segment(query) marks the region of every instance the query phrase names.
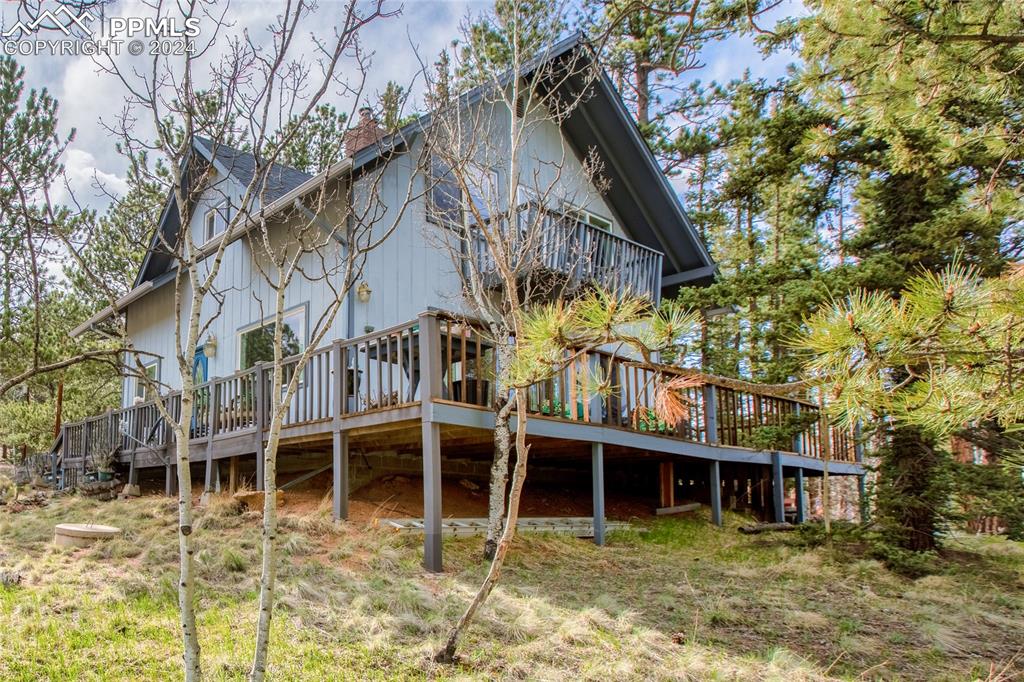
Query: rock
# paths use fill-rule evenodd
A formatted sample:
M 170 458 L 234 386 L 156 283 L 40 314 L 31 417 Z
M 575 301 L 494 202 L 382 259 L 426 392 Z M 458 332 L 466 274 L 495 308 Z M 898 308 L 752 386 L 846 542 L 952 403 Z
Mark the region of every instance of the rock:
M 19 585 L 22 581 L 22 576 L 19 572 L 11 570 L 0 570 L 0 586 L 7 587 L 13 587 Z
M 126 484 L 121 491 L 120 496 L 122 498 L 137 497 L 141 497 L 141 489 L 139 485 Z
M 461 486 L 472 492 L 478 491 L 480 488 L 480 486 L 473 482 L 467 479 L 462 479 L 458 482 Z
M 261 491 L 241 491 L 234 494 L 234 498 L 246 506 L 249 510 L 256 511 L 262 511 L 265 498 L 265 493 Z M 277 507 L 280 508 L 284 502 L 284 492 L 278 490 L 276 496 Z

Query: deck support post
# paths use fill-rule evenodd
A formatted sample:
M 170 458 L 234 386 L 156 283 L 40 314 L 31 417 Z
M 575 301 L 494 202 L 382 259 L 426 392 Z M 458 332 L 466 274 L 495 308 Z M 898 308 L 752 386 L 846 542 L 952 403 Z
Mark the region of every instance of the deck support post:
M 422 421 L 423 457 L 424 513 L 424 566 L 429 572 L 442 572 L 442 519 L 441 496 L 440 439 L 440 425 L 434 422 Z
M 165 495 L 172 496 L 175 491 L 174 489 L 175 485 L 174 468 L 172 464 L 169 463 L 165 465 Z
M 711 507 L 711 519 L 714 524 L 721 527 L 723 523 L 720 467 L 720 463 L 716 460 L 709 461 L 709 487 Z
M 862 474 L 858 476 L 858 490 L 860 514 L 861 523 L 868 523 L 870 519 L 870 513 L 869 502 L 866 487 L 866 475 Z
M 204 493 L 208 493 L 212 492 L 213 486 L 213 470 L 214 464 L 212 450 L 212 442 L 208 442 L 204 476 Z
M 664 461 L 659 463 L 660 507 L 671 507 L 675 506 L 675 482 L 674 461 Z
M 424 499 L 424 566 L 428 571 L 440 573 L 443 569 L 442 553 L 441 448 L 439 423 L 432 421 L 433 400 L 441 395 L 442 365 L 441 361 L 440 330 L 437 317 L 430 315 L 420 315 L 419 320 L 419 335 L 420 383 L 422 410 L 421 432 L 422 444 Z
M 593 515 L 594 541 L 596 545 L 601 546 L 605 545 L 605 496 L 604 473 L 603 443 L 591 443 L 592 455 Z
M 254 487 L 256 491 L 264 491 L 264 454 L 262 446 L 262 442 L 260 442 L 259 449 L 255 454 L 255 476 Z
M 137 452 L 133 451 L 130 460 L 128 478 L 127 484 L 133 486 L 138 486 L 138 471 L 136 465 Z
M 238 460 L 238 456 L 232 456 L 229 460 L 229 472 L 228 493 L 233 496 L 237 490 L 238 480 L 238 471 L 237 466 Z
M 797 468 L 794 476 L 795 484 L 795 494 L 796 524 L 803 524 L 806 520 L 806 508 L 804 498 L 804 473 L 802 468 Z
M 348 433 L 344 431 L 334 431 L 333 436 L 333 517 L 335 521 L 348 520 L 349 510 L 349 440 Z
M 774 516 L 775 522 L 780 523 L 785 522 L 784 495 L 784 487 L 783 470 L 780 453 L 772 451 L 771 455 L 773 500 Z

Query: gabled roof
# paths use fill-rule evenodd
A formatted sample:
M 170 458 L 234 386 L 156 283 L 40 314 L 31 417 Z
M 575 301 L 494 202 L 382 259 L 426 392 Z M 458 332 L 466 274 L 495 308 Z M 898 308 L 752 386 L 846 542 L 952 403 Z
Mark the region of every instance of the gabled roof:
M 217 144 L 215 152 L 213 142 L 197 135 L 196 140 L 199 149 L 207 159 L 212 160 L 218 169 L 234 178 L 244 187 L 251 183 L 256 173 L 257 162 L 252 154 L 221 143 Z M 282 164 L 273 163 L 267 173 L 264 196 L 265 204 L 274 201 L 311 179 L 311 175 Z
M 218 172 L 233 179 L 243 188 L 251 183 L 256 173 L 257 161 L 251 153 L 221 143 L 215 144 L 207 138 L 196 136 L 193 141 L 191 152 L 199 154 L 216 168 Z M 169 254 L 160 254 L 160 233 L 167 243 L 174 243 L 180 226 L 180 216 L 172 193 L 168 198 L 157 229 L 154 233 L 133 287 L 138 287 L 147 282 L 155 279 L 165 273 L 170 263 Z M 260 200 L 265 207 L 283 197 L 311 180 L 312 176 L 283 164 L 273 163 L 268 171 Z M 186 157 L 182 165 L 188 166 L 190 158 Z
M 582 67 L 597 67 L 592 50 L 579 32 L 555 44 L 542 55 L 526 63 L 519 71 L 519 77 L 529 77 L 541 67 L 560 60 L 573 63 L 575 74 L 567 78 L 557 77 L 556 87 L 573 97 L 589 87 L 591 91 L 561 124 L 563 132 L 581 159 L 593 148 L 604 165 L 604 176 L 611 183 L 606 199 L 626 230 L 636 241 L 663 252 L 663 295 L 674 296 L 681 285 L 707 284 L 713 280 L 717 267 L 685 210 L 607 74 L 601 69 L 597 78 L 588 83 Z M 354 168 L 370 164 L 379 156 L 410 140 L 419 132 L 429 127 L 431 116 L 428 112 L 379 144 L 370 146 L 353 156 Z M 489 86 L 478 86 L 459 96 L 461 103 L 468 106 L 480 101 Z M 514 74 L 510 71 L 502 81 L 502 85 L 510 82 Z

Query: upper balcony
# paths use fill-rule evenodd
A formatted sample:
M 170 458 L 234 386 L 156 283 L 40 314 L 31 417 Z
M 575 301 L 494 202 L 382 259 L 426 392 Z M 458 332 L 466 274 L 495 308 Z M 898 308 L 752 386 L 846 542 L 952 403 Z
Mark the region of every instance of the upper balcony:
M 535 203 L 529 203 L 517 215 L 516 228 L 508 238 L 507 225 L 501 225 L 509 246 L 511 263 L 521 275 L 548 277 L 551 289 L 560 293 L 570 293 L 588 285 L 596 285 L 613 292 L 645 296 L 657 304 L 660 299 L 663 253 L 582 221 L 574 216 L 553 210 Z M 471 256 L 478 272 L 493 286 L 499 286 L 494 256 L 481 231 L 475 231 L 471 248 Z

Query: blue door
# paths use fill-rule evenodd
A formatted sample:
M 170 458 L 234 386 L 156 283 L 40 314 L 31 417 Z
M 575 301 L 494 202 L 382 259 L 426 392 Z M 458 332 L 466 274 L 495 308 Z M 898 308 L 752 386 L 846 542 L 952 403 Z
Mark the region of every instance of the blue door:
M 208 378 L 208 359 L 204 353 L 203 346 L 197 346 L 193 361 L 193 367 L 192 371 L 194 386 L 206 382 Z
M 194 387 L 207 381 L 208 377 L 208 360 L 203 351 L 203 346 L 199 345 L 196 349 L 193 361 L 192 374 Z M 204 392 L 195 394 L 195 401 L 193 405 L 193 413 L 191 421 L 191 425 L 192 437 L 202 437 L 206 435 L 205 417 L 202 426 L 198 425 L 197 415 L 200 411 L 206 409 L 209 394 Z

